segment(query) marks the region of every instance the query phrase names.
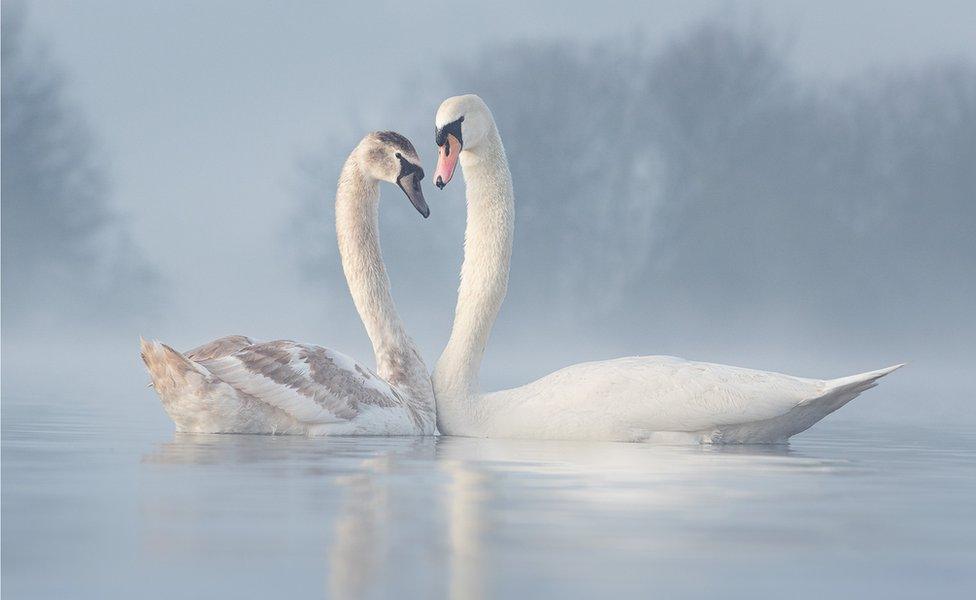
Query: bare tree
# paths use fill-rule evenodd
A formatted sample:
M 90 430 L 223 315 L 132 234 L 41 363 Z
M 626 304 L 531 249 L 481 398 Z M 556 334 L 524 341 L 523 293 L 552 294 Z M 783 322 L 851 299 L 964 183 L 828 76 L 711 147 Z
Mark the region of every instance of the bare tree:
M 67 102 L 65 77 L 44 49 L 30 39 L 21 8 L 5 6 L 2 33 L 2 283 L 3 328 L 42 323 L 56 324 L 65 319 L 119 322 L 146 311 L 155 292 L 156 274 L 140 254 L 126 231 L 124 220 L 111 208 L 105 167 L 82 115 Z
M 564 41 L 494 45 L 444 70 L 452 92 L 477 91 L 493 109 L 505 142 L 516 188 L 516 237 L 507 311 L 532 320 L 534 330 L 569 328 L 599 336 L 641 339 L 651 330 L 658 340 L 724 335 L 736 343 L 757 332 L 790 330 L 786 335 L 817 336 L 853 328 L 885 331 L 893 340 L 938 330 L 953 339 L 974 330 L 964 305 L 976 295 L 976 280 L 970 272 L 976 253 L 972 224 L 976 215 L 976 73 L 972 64 L 941 62 L 918 69 L 897 68 L 861 74 L 846 81 L 806 81 L 797 76 L 772 34 L 707 19 L 687 29 L 651 53 L 639 38 L 586 45 Z M 447 279 L 457 272 L 456 256 L 430 245 L 425 266 Z

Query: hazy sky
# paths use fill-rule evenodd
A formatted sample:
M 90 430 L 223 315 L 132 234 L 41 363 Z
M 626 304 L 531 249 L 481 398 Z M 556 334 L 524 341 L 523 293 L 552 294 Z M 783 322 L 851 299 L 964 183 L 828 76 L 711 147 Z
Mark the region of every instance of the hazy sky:
M 265 2 L 211 1 L 205 2 L 31 1 L 27 28 L 44 38 L 67 71 L 73 99 L 87 115 L 108 158 L 115 200 L 130 217 L 136 238 L 166 277 L 179 281 L 174 299 L 210 329 L 193 326 L 201 337 L 245 330 L 258 336 L 298 335 L 302 311 L 315 311 L 314 298 L 294 298 L 289 250 L 282 244 L 280 223 L 291 216 L 290 188 L 297 157 L 320 146 L 330 131 L 349 127 L 348 116 L 355 113 L 368 128 L 417 128 L 431 123 L 434 105 L 427 114 L 406 114 L 394 123 L 370 117 L 391 104 L 408 74 L 437 71 L 451 53 L 468 53 L 486 42 L 561 37 L 585 40 L 641 32 L 654 44 L 703 16 L 719 14 L 741 22 L 760 21 L 790 46 L 801 73 L 842 77 L 873 65 L 913 63 L 956 54 L 976 60 L 976 3 L 970 2 L 745 2 L 692 1 L 659 3 L 612 1 L 574 3 L 510 1 L 480 2 Z M 288 315 L 268 316 L 269 301 L 289 307 Z M 415 140 L 426 161 L 434 159 L 429 140 Z M 257 285 L 266 291 L 260 296 L 249 293 Z

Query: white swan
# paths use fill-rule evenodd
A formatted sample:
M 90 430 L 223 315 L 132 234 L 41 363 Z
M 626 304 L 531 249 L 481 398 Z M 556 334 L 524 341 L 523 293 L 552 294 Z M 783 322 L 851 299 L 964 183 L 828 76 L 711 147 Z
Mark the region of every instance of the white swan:
M 202 433 L 277 433 L 323 435 L 427 435 L 435 433 L 434 401 L 428 372 L 416 346 L 406 333 L 391 296 L 389 280 L 382 259 L 378 236 L 379 180 L 398 184 L 425 219 L 430 214 L 419 183 L 424 174 L 414 147 L 405 137 L 393 132 L 377 132 L 367 135 L 351 153 L 341 172 L 336 195 L 336 226 L 342 265 L 353 299 L 373 346 L 379 376 L 343 354 L 322 347 L 282 340 L 258 343 L 240 335 L 222 338 L 184 354 L 158 342 L 142 341 L 142 355 L 163 405 L 179 431 Z
M 778 443 L 806 429 L 853 398 L 899 366 L 833 380 L 818 380 L 660 356 L 632 357 L 570 366 L 522 387 L 491 393 L 479 393 L 478 376 L 485 346 L 507 288 L 513 233 L 514 208 L 512 183 L 505 152 L 492 115 L 485 103 L 474 94 L 445 99 L 436 113 L 436 142 L 440 149 L 435 184 L 443 189 L 459 161 L 466 184 L 467 218 L 463 264 L 454 323 L 450 339 L 432 374 L 439 430 L 444 434 L 484 437 L 642 441 L 654 439 L 690 439 L 705 443 Z

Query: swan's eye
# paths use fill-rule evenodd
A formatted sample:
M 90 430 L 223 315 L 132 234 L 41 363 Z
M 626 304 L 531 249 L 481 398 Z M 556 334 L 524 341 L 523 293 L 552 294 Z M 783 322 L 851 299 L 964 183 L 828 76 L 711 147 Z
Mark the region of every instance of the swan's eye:
M 396 158 L 402 160 L 402 155 L 398 152 L 396 152 L 395 155 Z

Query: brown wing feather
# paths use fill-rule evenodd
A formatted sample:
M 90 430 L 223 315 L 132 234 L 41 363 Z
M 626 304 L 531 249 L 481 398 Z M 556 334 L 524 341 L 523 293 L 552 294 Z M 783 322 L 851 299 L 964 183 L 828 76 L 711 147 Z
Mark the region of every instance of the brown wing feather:
M 231 355 L 201 362 L 201 364 L 219 378 L 239 390 L 284 410 L 302 421 L 326 422 L 352 419 L 359 415 L 362 406 L 398 406 L 403 404 L 402 398 L 383 380 L 348 357 L 322 347 L 281 340 L 252 344 Z

